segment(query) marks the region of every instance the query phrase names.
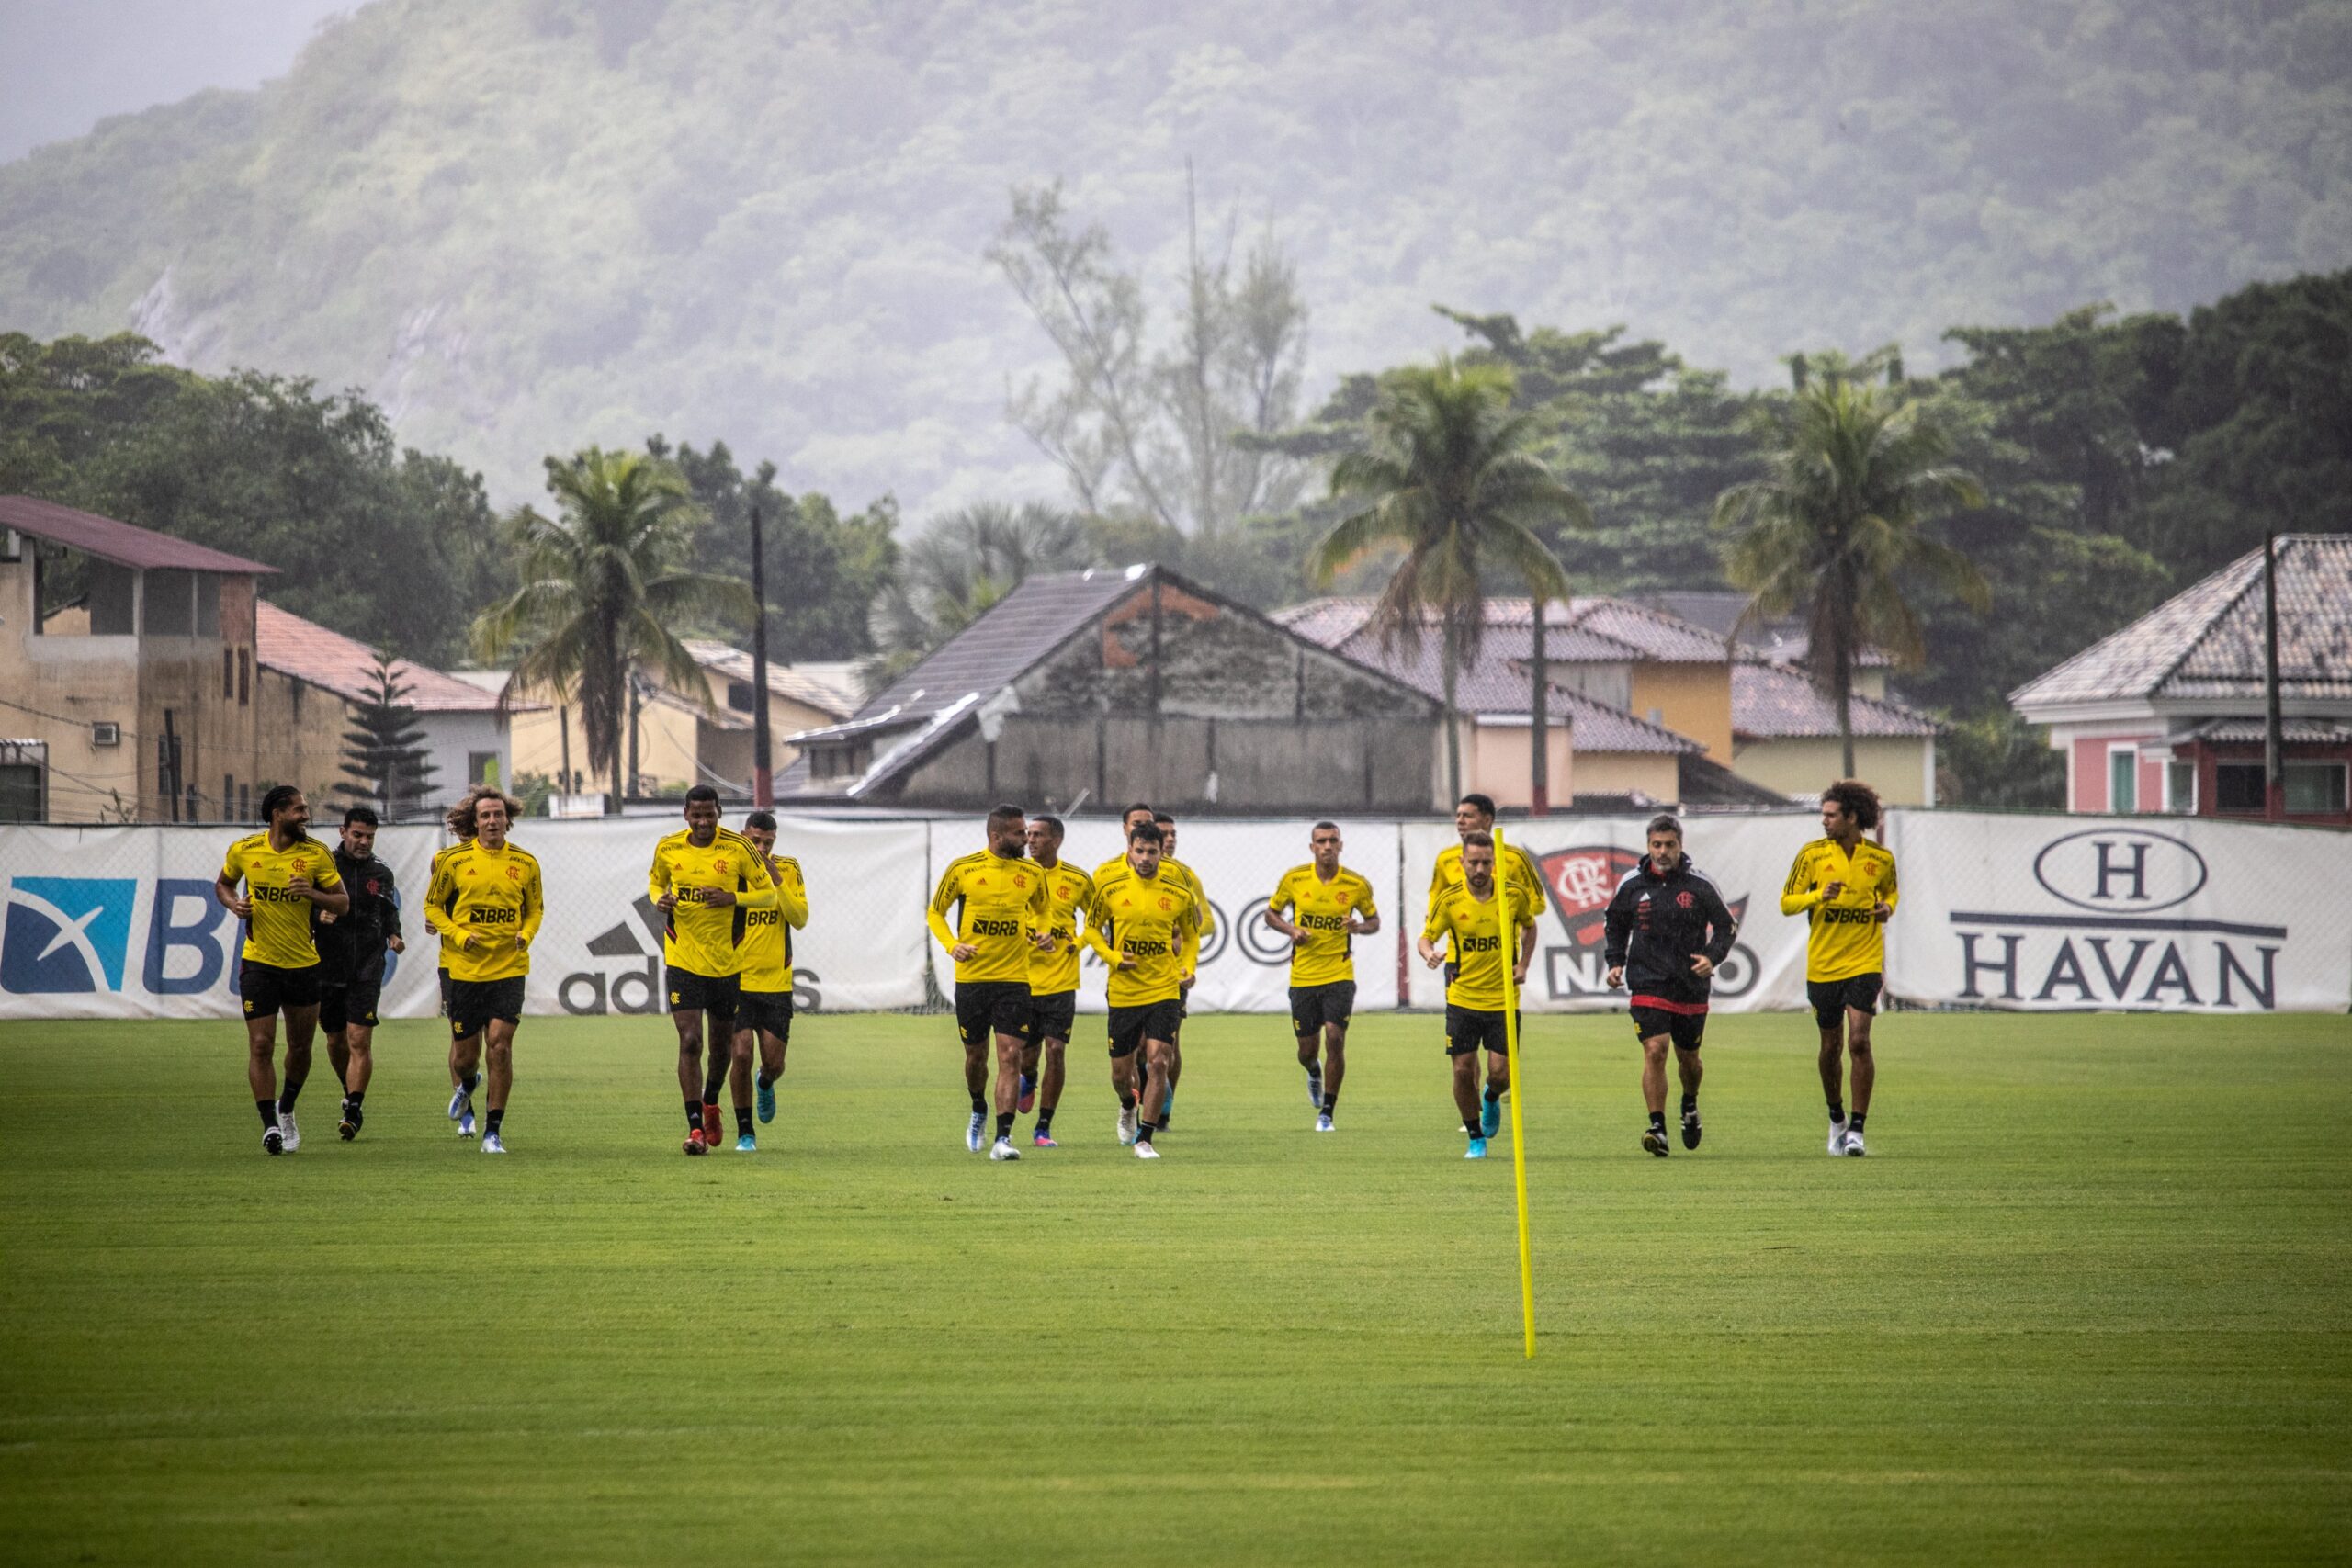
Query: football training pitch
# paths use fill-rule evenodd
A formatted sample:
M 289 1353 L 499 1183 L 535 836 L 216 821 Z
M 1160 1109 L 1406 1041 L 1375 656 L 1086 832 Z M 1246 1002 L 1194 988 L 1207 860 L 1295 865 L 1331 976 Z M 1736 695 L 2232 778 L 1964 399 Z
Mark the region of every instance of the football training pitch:
M 2352 1028 L 2344 1018 L 1887 1017 L 1867 1160 L 1828 1159 L 1807 1017 L 1720 1018 L 1710 1026 L 1703 1148 L 1644 1156 L 1635 1045 L 1622 1017 L 1531 1020 L 1526 1059 L 1540 1355 L 1522 1359 L 1508 1135 L 1485 1165 L 1464 1163 L 1434 1018 L 1359 1018 L 1336 1134 L 1316 1134 L 1282 1018 L 1206 1017 L 1187 1028 L 1185 1081 L 1157 1166 L 1116 1146 L 1097 1020 L 1082 1019 L 1054 1149 L 999 1166 L 964 1151 L 960 1058 L 946 1018 L 805 1017 L 761 1152 L 686 1160 L 665 1020 L 526 1020 L 503 1161 L 451 1136 L 438 1022 L 387 1025 L 362 1139 L 340 1145 L 324 1050 L 304 1095 L 302 1151 L 264 1157 L 236 1022 L 0 1025 L 0 1561 L 65 1562 L 1505 1562 L 2343 1561 L 2352 1490 Z

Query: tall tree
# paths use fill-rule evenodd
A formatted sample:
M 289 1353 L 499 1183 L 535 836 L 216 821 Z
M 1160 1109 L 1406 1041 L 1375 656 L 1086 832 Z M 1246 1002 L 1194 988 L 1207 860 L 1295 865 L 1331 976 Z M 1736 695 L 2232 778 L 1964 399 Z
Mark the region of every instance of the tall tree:
M 373 804 L 387 821 L 399 821 L 415 814 L 436 768 L 427 761 L 424 731 L 417 711 L 405 702 L 411 687 L 397 676 L 390 655 L 379 650 L 368 697 L 356 705 L 345 737 L 344 780 L 336 785 L 337 792 L 354 800 Z
M 880 656 L 865 672 L 869 685 L 877 690 L 973 622 L 1033 573 L 1078 569 L 1092 563 L 1094 554 L 1080 518 L 1038 502 L 1014 507 L 992 502 L 966 507 L 941 519 L 906 547 L 899 574 L 875 599 L 870 611 L 873 638 Z
M 1143 288 L 1135 274 L 1122 268 L 1100 223 L 1078 227 L 1064 204 L 1060 184 L 1013 189 L 1010 215 L 988 253 L 1059 352 L 1065 371 L 1059 381 L 1033 380 L 1011 395 L 1010 412 L 1016 423 L 1062 468 L 1080 508 L 1091 513 L 1133 513 L 1170 528 L 1214 540 L 1253 513 L 1283 510 L 1297 498 L 1305 479 L 1299 464 L 1261 440 L 1291 424 L 1296 413 L 1308 316 L 1292 263 L 1271 236 L 1262 237 L 1238 264 L 1233 223 L 1214 248 L 1204 243 L 1188 174 L 1187 259 L 1172 346 L 1155 356 L 1150 348 Z
M 1987 586 L 1967 558 L 1922 532 L 1922 519 L 1942 505 L 1980 506 L 1984 499 L 1975 479 L 1949 462 L 1951 441 L 1916 403 L 1882 391 L 1866 378 L 1878 367 L 1816 360 L 1796 362 L 1798 389 L 1790 402 L 1768 477 L 1725 490 L 1713 510 L 1717 526 L 1735 532 L 1726 554 L 1728 576 L 1751 596 L 1740 624 L 1802 612 L 1808 625 L 1810 676 L 1838 709 L 1845 775 L 1855 769 L 1850 704 L 1855 660 L 1865 643 L 1875 643 L 1908 665 L 1925 658 L 1918 619 L 1905 596 L 1902 579 L 1915 575 L 1939 582 L 1981 612 L 1990 604 Z M 1889 378 L 1900 378 L 1900 364 L 1885 363 Z
M 474 624 L 474 642 L 482 658 L 496 660 L 526 643 L 507 689 L 514 694 L 573 692 L 590 758 L 602 764 L 622 797 L 621 743 L 628 716 L 630 670 L 639 663 L 656 669 L 673 690 L 708 694 L 700 669 L 673 628 L 700 616 L 722 616 L 747 625 L 757 609 L 742 581 L 683 569 L 694 516 L 688 487 L 674 467 L 643 454 L 591 447 L 570 459 L 547 458 L 548 485 L 559 513 L 553 520 L 525 507 L 509 524 L 523 582 L 510 597 L 483 612 Z
M 1589 522 L 1589 509 L 1533 450 L 1542 437 L 1532 418 L 1511 410 L 1513 377 L 1500 366 L 1459 367 L 1444 356 L 1434 366 L 1391 372 L 1371 415 L 1368 445 L 1337 458 L 1330 476 L 1330 493 L 1357 504 L 1314 546 L 1309 569 L 1323 584 L 1374 551 L 1402 552 L 1376 603 L 1374 617 L 1383 646 L 1416 653 L 1426 623 L 1438 626 L 1450 791 L 1458 799 L 1462 789 L 1456 694 L 1460 666 L 1481 647 L 1488 575 L 1499 572 L 1523 582 L 1537 604 L 1569 592 L 1566 573 L 1541 535 L 1549 527 Z

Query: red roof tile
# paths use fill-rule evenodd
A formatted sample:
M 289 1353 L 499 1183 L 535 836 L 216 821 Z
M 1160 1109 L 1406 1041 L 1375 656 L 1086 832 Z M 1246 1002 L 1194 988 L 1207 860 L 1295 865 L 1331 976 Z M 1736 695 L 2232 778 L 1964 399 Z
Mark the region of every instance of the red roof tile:
M 22 495 L 0 496 L 0 525 L 127 567 L 149 570 L 181 570 L 240 575 L 276 574 L 278 569 L 119 521 Z
M 372 696 L 376 651 L 364 644 L 263 601 L 256 604 L 256 659 L 263 666 L 297 678 L 356 702 Z M 410 687 L 404 702 L 419 712 L 493 712 L 498 706 L 497 694 L 429 667 L 395 659 L 391 667 L 397 679 Z

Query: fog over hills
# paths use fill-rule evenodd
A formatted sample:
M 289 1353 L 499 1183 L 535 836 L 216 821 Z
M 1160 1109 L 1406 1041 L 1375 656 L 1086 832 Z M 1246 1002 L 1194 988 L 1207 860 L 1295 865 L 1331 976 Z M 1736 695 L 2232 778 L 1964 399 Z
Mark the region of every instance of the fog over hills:
M 540 456 L 590 442 L 719 438 L 855 505 L 888 489 L 915 510 L 986 496 L 1057 495 L 1056 475 L 1002 415 L 1007 382 L 1046 366 L 1052 350 L 984 255 L 1015 186 L 1062 176 L 1073 209 L 1103 221 L 1164 313 L 1182 254 L 1188 157 L 1210 234 L 1272 232 L 1294 256 L 1313 314 L 1309 388 L 1457 343 L 1432 301 L 1574 328 L 1621 322 L 1747 381 L 1772 378 L 1785 352 L 1899 340 L 1917 365 L 1938 363 L 1949 325 L 2040 321 L 2086 301 L 2184 310 L 2250 280 L 2352 265 L 2352 7 L 2331 0 L 2082 5 L 2018 0 L 1367 4 L 995 0 L 902 6 L 854 0 L 378 0 L 323 28 L 283 79 L 123 117 L 0 168 L 0 331 L 98 333 L 136 327 L 198 368 L 250 365 L 363 388 L 392 412 L 405 440 L 481 467 L 503 502 L 536 495 Z

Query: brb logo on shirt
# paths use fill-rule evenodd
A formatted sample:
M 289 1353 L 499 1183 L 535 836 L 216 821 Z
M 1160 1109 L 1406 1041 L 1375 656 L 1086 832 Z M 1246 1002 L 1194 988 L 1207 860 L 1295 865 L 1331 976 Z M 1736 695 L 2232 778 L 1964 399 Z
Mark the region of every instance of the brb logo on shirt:
M 135 879 L 18 876 L 10 882 L 4 925 L 0 925 L 0 988 L 14 994 L 82 993 L 121 990 L 137 889 Z
M 1639 852 L 1611 846 L 1581 846 L 1542 854 L 1537 861 L 1567 947 L 1546 946 L 1544 954 L 1545 977 L 1552 998 L 1621 997 L 1606 988 L 1605 946 L 1607 908 L 1621 881 L 1641 863 Z M 1756 956 L 1745 944 L 1736 944 L 1715 974 L 1712 993 L 1718 998 L 1737 998 L 1753 988 L 1759 972 Z M 1725 901 L 1735 921 L 1745 919 L 1746 896 Z M 1687 891 L 1679 896 L 1684 908 L 1695 901 Z

